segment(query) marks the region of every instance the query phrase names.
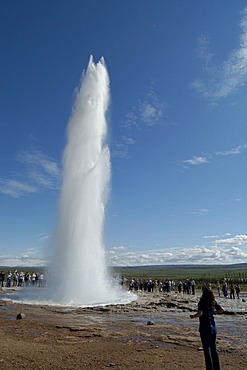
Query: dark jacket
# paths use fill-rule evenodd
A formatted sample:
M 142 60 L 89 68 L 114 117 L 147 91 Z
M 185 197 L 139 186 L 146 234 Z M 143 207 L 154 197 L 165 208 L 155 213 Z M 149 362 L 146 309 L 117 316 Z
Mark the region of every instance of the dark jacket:
M 221 309 L 221 307 L 216 301 L 215 303 L 214 310 L 210 308 L 206 307 L 202 300 L 200 300 L 198 304 L 198 311 L 202 311 L 204 313 L 200 316 L 199 320 L 200 324 L 199 327 L 199 331 L 200 333 L 211 334 L 215 334 L 217 333 L 217 329 L 216 324 L 214 318 L 214 313 L 215 309 L 217 311 Z

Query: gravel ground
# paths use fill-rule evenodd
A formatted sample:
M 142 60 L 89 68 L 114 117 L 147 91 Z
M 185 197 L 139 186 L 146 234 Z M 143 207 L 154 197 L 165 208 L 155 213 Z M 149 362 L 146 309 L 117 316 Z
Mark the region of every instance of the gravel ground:
M 189 317 L 190 312 L 196 310 L 199 295 L 192 296 L 158 293 L 148 293 L 138 292 L 137 300 L 125 305 L 113 305 L 102 307 L 87 308 L 22 304 L 14 301 L 15 292 L 7 296 L 13 300 L 6 300 L 6 289 L 0 293 L 0 369 L 31 369 L 74 369 L 96 369 L 133 370 L 137 369 L 146 370 L 177 370 L 200 370 L 204 369 L 204 360 L 198 330 L 198 319 L 192 320 Z M 218 301 L 230 314 L 216 316 L 218 331 L 218 346 L 222 370 L 237 370 L 246 369 L 247 355 L 246 335 L 247 331 L 247 309 L 246 296 L 238 300 L 232 300 L 220 297 Z M 20 312 L 22 319 L 15 319 Z

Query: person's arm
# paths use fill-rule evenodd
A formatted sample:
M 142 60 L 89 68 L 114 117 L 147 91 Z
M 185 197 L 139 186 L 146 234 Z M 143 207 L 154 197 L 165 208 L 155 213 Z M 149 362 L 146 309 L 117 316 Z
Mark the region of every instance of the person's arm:
M 225 310 L 217 303 L 216 302 L 215 307 L 217 314 L 221 314 L 225 312 Z
M 217 314 L 221 314 L 225 312 L 225 311 L 221 306 L 219 310 L 218 308 L 217 312 L 216 310 Z
M 199 318 L 201 315 L 202 317 L 203 311 L 199 311 L 199 309 L 195 314 L 191 314 L 190 317 L 191 319 L 195 318 Z

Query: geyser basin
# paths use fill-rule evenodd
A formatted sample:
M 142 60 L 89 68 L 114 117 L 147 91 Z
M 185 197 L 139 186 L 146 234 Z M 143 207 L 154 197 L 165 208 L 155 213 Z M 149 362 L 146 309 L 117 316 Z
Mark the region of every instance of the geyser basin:
M 95 298 L 91 301 L 80 302 L 71 298 L 70 302 L 69 300 L 62 302 L 56 299 L 56 293 L 53 298 L 51 295 L 51 290 L 46 288 L 21 288 L 14 292 L 6 293 L 0 297 L 0 300 L 6 301 L 10 301 L 14 303 L 18 303 L 28 305 L 35 305 L 63 307 L 71 308 L 82 307 L 88 307 L 105 306 L 121 304 L 127 304 L 137 299 L 137 296 L 130 292 L 118 289 L 117 287 L 113 288 L 113 292 L 115 289 L 115 296 L 110 295 L 103 300 L 105 301 L 99 301 Z M 109 298 L 109 301 L 106 299 Z

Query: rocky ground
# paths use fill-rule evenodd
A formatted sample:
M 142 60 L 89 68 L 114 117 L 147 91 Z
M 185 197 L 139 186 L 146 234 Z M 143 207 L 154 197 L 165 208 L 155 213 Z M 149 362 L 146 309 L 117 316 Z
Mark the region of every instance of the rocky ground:
M 133 370 L 137 369 L 146 370 L 174 370 L 179 369 L 183 370 L 204 369 L 204 362 L 198 330 L 198 319 L 192 320 L 189 317 L 190 312 L 196 310 L 197 302 L 200 296 L 180 296 L 175 293 L 168 294 L 160 293 L 147 293 L 139 292 L 137 300 L 125 305 L 88 308 L 74 308 L 53 306 L 27 305 L 4 300 L 6 296 L 2 290 L 0 297 L 0 369 L 31 369 L 72 369 L 96 369 Z M 218 346 L 222 370 L 237 370 L 246 369 L 247 359 L 247 346 L 246 342 L 247 324 L 247 300 L 241 297 L 240 301 L 223 298 L 218 299 L 219 303 L 228 310 L 229 314 L 216 316 L 218 331 Z M 21 314 L 21 319 L 17 320 L 17 314 Z

